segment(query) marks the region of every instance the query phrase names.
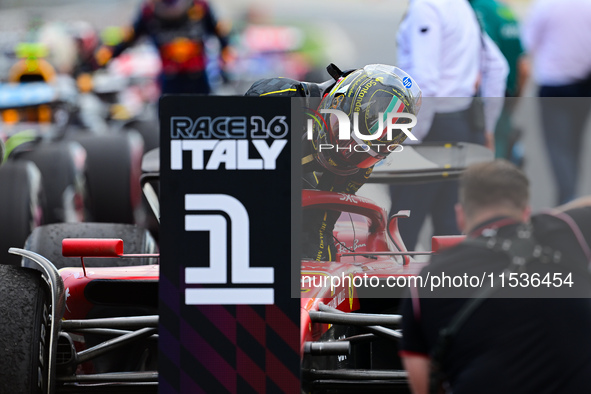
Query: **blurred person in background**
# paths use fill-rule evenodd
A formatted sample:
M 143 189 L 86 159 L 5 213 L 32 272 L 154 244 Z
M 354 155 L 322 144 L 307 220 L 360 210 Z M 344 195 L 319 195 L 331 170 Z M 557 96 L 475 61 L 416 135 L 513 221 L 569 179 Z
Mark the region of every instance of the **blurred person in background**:
M 142 5 L 139 13 L 129 33 L 121 43 L 114 47 L 103 46 L 97 51 L 96 56 L 99 63 L 103 65 L 110 59 L 119 55 L 141 37 L 148 37 L 158 49 L 162 62 L 162 68 L 159 78 L 162 94 L 171 93 L 192 93 L 209 94 L 211 89 L 206 70 L 208 60 L 205 45 L 207 39 L 212 36 L 218 39 L 220 46 L 220 62 L 228 62 L 231 56 L 225 31 L 214 15 L 207 1 L 203 0 L 146 0 Z
M 98 67 L 94 54 L 100 44 L 100 39 L 97 29 L 87 21 L 80 20 L 71 22 L 67 27 L 68 31 L 75 41 L 77 49 L 77 59 L 73 71 L 73 75 L 76 77 L 83 73 L 95 71 Z
M 507 61 L 492 40 L 481 30 L 474 12 L 467 0 L 412 0 L 406 15 L 402 21 L 397 35 L 398 65 L 416 80 L 423 92 L 423 106 L 413 133 L 421 142 L 470 142 L 484 145 L 494 150 L 494 129 L 502 108 L 508 70 Z M 422 185 L 397 185 L 390 188 L 392 204 L 391 212 L 410 209 L 411 217 L 399 223 L 401 234 L 406 246 L 411 250 L 415 248 L 420 230 L 427 215 L 431 215 L 434 235 L 458 234 L 459 230 L 455 221 L 454 208 L 458 198 L 456 181 L 441 181 Z M 481 102 L 476 96 L 495 99 Z
M 523 148 L 520 140 L 520 131 L 512 126 L 511 118 L 516 106 L 517 102 L 514 98 L 521 96 L 526 82 L 529 78 L 529 62 L 524 54 L 520 36 L 520 28 L 519 23 L 513 11 L 506 4 L 496 0 L 470 0 L 470 3 L 475 11 L 482 28 L 496 44 L 508 62 L 509 68 L 505 96 L 510 99 L 504 101 L 504 106 L 494 132 L 495 136 L 495 157 L 504 158 L 521 167 L 523 166 Z
M 533 59 L 533 74 L 535 81 L 539 86 L 539 96 L 543 98 L 541 102 L 541 120 L 548 153 L 558 188 L 558 203 L 568 202 L 575 197 L 579 172 L 583 132 L 590 106 L 591 99 L 579 99 L 591 96 L 591 2 L 587 0 L 537 0 L 532 3 L 529 15 L 524 24 L 522 35 L 526 51 Z M 555 96 L 562 99 L 547 99 Z
M 591 388 L 591 288 L 588 266 L 591 255 L 591 195 L 550 212 L 530 216 L 529 182 L 524 173 L 507 161 L 501 159 L 470 166 L 462 175 L 460 182 L 460 201 L 457 207 L 457 220 L 467 238 L 461 243 L 432 255 L 430 263 L 421 271 L 421 277 L 455 277 L 487 274 L 487 278 L 494 278 L 494 288 L 488 279 L 481 286 L 452 289 L 451 285 L 430 292 L 428 288 L 411 287 L 409 296 L 402 303 L 402 337 L 400 355 L 408 372 L 412 391 L 416 394 L 451 392 L 455 394 L 542 393 L 588 393 Z M 534 280 L 528 285 L 521 281 L 520 289 L 507 285 L 508 278 L 535 278 L 536 273 L 540 279 L 539 287 Z M 505 275 L 505 287 L 501 283 L 501 275 Z M 572 285 L 566 284 L 570 272 Z M 448 390 L 441 390 L 442 383 Z

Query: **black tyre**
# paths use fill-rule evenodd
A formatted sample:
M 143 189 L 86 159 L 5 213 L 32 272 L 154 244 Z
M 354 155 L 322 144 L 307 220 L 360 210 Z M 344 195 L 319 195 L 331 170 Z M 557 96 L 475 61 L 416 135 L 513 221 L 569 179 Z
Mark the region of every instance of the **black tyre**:
M 151 253 L 158 253 L 156 242 L 147 230 L 134 225 L 124 224 L 98 223 L 57 223 L 36 228 L 26 240 L 25 249 L 35 252 L 45 257 L 55 265 L 58 269 L 66 267 L 80 266 L 80 258 L 62 257 L 62 239 L 67 238 L 116 238 L 124 240 L 124 252 L 128 254 Z M 84 258 L 85 266 L 104 267 L 110 267 L 155 264 L 157 259 L 153 258 L 129 258 L 125 259 L 101 258 Z
M 160 144 L 158 120 L 157 119 L 151 120 L 137 120 L 137 119 L 129 122 L 124 126 L 123 130 L 134 130 L 138 132 L 142 136 L 144 143 L 144 151 L 147 152 L 153 149 L 158 148 Z
M 44 144 L 39 144 L 29 151 L 19 153 L 16 158 L 34 162 L 41 172 L 45 199 L 43 208 L 45 224 L 61 222 L 75 222 L 84 220 L 85 182 L 84 178 L 86 153 L 80 144 L 73 141 L 60 141 Z
M 141 208 L 141 191 L 139 181 L 141 173 L 141 161 L 143 153 L 143 142 L 141 136 L 135 132 L 112 135 L 104 135 L 100 136 L 84 134 L 74 135 L 70 138 L 79 142 L 87 152 L 86 165 L 86 178 L 89 195 L 91 221 L 95 222 L 128 223 L 135 223 L 136 211 Z
M 32 269 L 0 265 L 0 393 L 5 394 L 13 393 L 32 394 L 47 393 L 48 372 L 50 343 L 50 313 L 51 309 L 49 293 L 40 273 Z
M 9 247 L 18 247 L 22 248 L 28 236 L 34 228 L 41 224 L 42 219 L 41 195 L 42 191 L 40 170 L 31 162 L 8 161 L 0 167 L 0 263 L 17 265 L 21 258 L 8 253 Z

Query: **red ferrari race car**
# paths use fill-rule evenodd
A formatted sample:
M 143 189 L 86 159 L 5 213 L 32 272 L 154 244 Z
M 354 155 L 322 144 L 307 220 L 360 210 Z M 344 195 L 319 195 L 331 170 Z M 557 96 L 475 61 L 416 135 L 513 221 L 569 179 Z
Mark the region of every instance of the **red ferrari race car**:
M 0 265 L 0 391 L 9 393 L 157 392 L 158 284 L 157 244 L 149 231 L 130 224 L 82 223 L 60 223 L 37 227 L 29 237 L 23 249 L 12 248 L 10 252 L 23 257 L 21 266 Z M 388 278 L 398 278 L 418 273 L 422 265 L 410 257 L 418 252 L 407 252 L 397 230 L 397 221 L 409 213 L 404 211 L 387 220 L 384 210 L 367 198 L 347 194 L 302 190 L 302 209 L 319 208 L 343 212 L 334 232 L 339 250 L 335 261 L 327 262 L 302 261 L 301 338 L 302 392 L 408 391 L 405 374 L 396 355 L 396 343 L 402 334 L 398 329 L 397 300 L 404 288 L 392 287 L 388 297 L 368 298 L 362 293 L 370 287 L 355 285 L 361 278 L 371 285 L 388 285 Z M 417 180 L 457 175 L 476 156 L 467 143 L 445 147 L 415 147 L 403 159 L 424 161 L 417 168 L 392 171 L 388 163 L 376 171 L 375 182 L 394 179 Z M 151 153 L 144 158 L 142 185 L 145 194 L 157 217 L 159 206 L 153 183 L 158 178 L 157 153 Z M 477 150 L 478 161 L 492 158 Z
M 55 224 L 38 227 L 30 236 L 24 249 L 10 249 L 12 253 L 23 256 L 22 267 L 0 265 L 0 312 L 2 316 L 0 327 L 0 382 L 0 391 L 8 393 L 53 393 L 110 391 L 130 393 L 157 392 L 157 376 L 156 368 L 158 310 L 158 272 L 156 244 L 147 231 L 132 225 L 91 223 L 73 224 Z M 81 259 L 62 256 L 61 241 L 64 237 L 63 255 L 111 257 L 115 259 L 84 259 L 84 265 L 77 267 Z M 141 257 L 123 255 L 124 240 L 126 249 L 144 252 Z M 95 238 L 88 241 L 66 240 L 73 234 Z M 96 239 L 96 237 L 120 237 L 114 240 Z
M 398 221 L 410 217 L 411 211 L 401 211 L 388 218 L 385 210 L 368 198 L 340 193 L 304 190 L 302 196 L 302 209 L 334 210 L 342 213 L 333 231 L 337 253 L 335 261 L 325 262 L 303 260 L 301 271 L 301 305 L 300 338 L 302 361 L 302 389 L 306 392 L 386 392 L 409 393 L 407 378 L 398 355 L 398 342 L 403 333 L 398 328 L 401 317 L 398 313 L 399 303 L 411 281 L 410 277 L 418 275 L 426 260 L 414 258 L 418 255 L 427 255 L 460 242 L 464 236 L 432 237 L 432 251 L 422 252 L 407 251 L 398 229 Z M 424 145 L 406 148 L 401 154 L 393 155 L 375 168 L 369 181 L 376 183 L 412 183 L 456 178 L 468 165 L 478 161 L 492 160 L 492 153 L 485 148 L 470 143 Z
M 23 249 L 11 248 L 9 252 L 22 258 L 20 266 L 0 265 L 0 393 L 54 393 L 95 392 L 156 393 L 158 385 L 157 362 L 158 288 L 159 271 L 157 242 L 148 230 L 131 224 L 94 223 L 57 223 L 36 227 L 27 239 Z

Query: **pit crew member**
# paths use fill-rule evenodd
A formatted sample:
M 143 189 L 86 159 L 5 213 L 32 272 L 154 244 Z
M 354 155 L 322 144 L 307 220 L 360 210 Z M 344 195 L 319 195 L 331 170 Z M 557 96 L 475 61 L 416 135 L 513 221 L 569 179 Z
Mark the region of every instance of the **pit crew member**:
M 530 216 L 528 181 L 525 175 L 507 160 L 497 160 L 470 166 L 460 180 L 460 202 L 456 208 L 457 224 L 468 236 L 462 243 L 433 256 L 421 273 L 421 277 L 456 277 L 484 275 L 485 283 L 456 288 L 450 282 L 447 288 L 433 292 L 422 286 L 411 286 L 411 296 L 402 302 L 403 336 L 400 353 L 414 393 L 440 392 L 442 386 L 454 394 L 475 393 L 587 393 L 591 387 L 591 282 L 589 278 L 589 263 L 591 259 L 591 198 L 581 199 L 550 212 Z

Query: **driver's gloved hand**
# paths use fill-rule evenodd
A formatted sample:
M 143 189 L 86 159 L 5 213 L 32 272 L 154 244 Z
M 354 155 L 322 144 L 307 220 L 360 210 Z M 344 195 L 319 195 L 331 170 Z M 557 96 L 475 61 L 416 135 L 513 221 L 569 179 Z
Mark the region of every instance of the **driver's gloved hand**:
M 302 252 L 302 258 L 320 261 L 336 261 L 336 248 L 334 245 L 334 239 L 333 234 L 334 226 L 340 214 L 332 211 L 316 210 L 305 210 L 303 213 Z

